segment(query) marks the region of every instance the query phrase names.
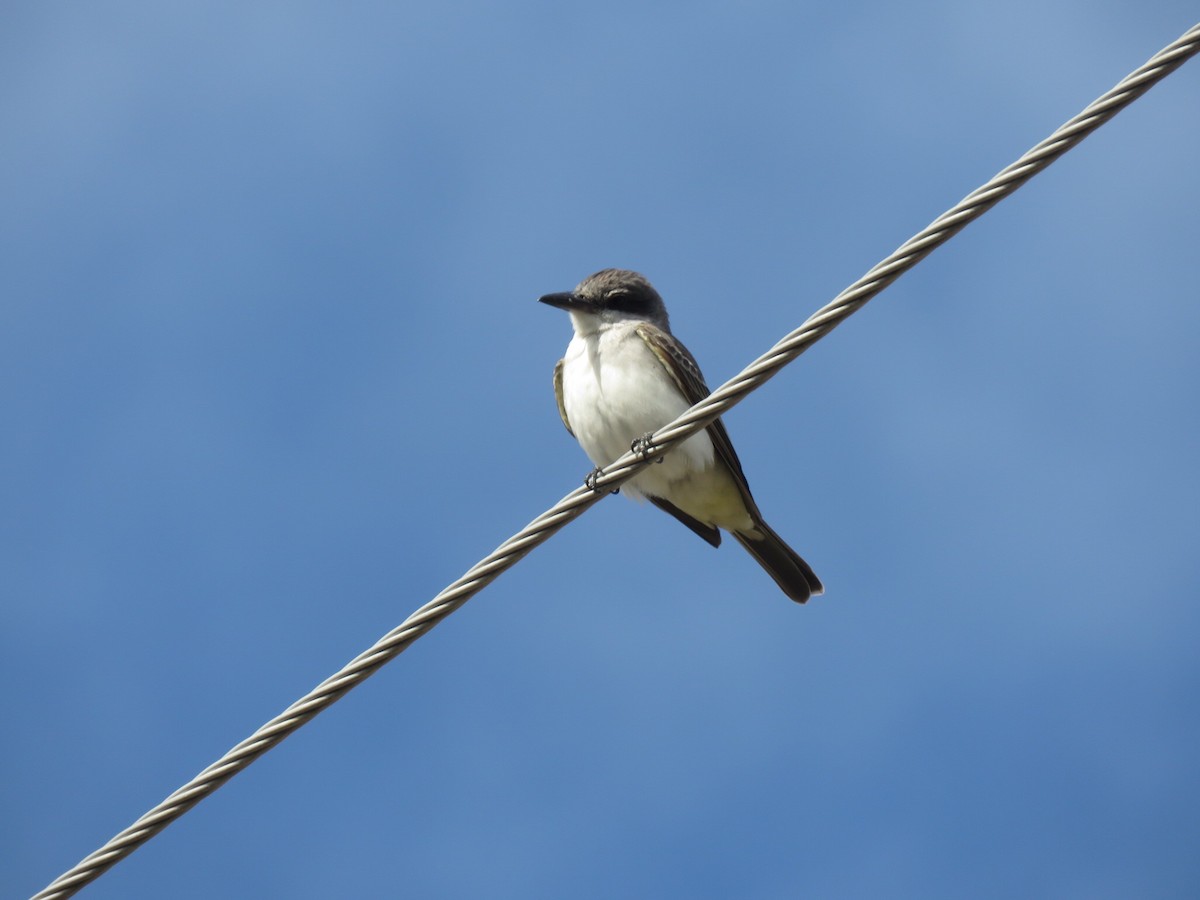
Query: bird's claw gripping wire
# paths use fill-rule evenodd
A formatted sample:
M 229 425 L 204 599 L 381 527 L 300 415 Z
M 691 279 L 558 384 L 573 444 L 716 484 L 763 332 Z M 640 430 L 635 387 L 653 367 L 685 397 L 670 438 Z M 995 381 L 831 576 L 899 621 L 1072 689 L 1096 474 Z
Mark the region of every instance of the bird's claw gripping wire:
M 598 479 L 604 474 L 603 469 L 598 467 L 591 471 L 585 478 L 584 485 L 590 490 L 595 493 L 601 491 L 597 484 Z M 615 494 L 619 493 L 619 487 L 611 490 L 611 493 Z
M 649 432 L 632 441 L 630 449 L 643 460 L 649 459 L 654 445 L 652 441 L 653 432 Z M 663 457 L 659 456 L 655 463 L 663 463 Z

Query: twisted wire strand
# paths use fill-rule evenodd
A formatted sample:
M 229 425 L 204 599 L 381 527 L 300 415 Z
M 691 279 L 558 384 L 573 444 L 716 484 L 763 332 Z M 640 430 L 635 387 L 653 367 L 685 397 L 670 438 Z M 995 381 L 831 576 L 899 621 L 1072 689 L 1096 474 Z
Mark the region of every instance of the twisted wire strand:
M 596 490 L 578 487 L 519 531 L 373 645 L 134 822 L 34 896 L 33 900 L 58 900 L 69 897 L 133 851 L 400 653 L 522 558 L 649 463 L 723 414 L 850 316 L 928 254 L 1035 175 L 1200 50 L 1200 27 L 1198 23 L 1044 140 L 919 232 L 711 395 L 653 434 L 649 447 L 642 453 L 627 452 L 596 478 Z

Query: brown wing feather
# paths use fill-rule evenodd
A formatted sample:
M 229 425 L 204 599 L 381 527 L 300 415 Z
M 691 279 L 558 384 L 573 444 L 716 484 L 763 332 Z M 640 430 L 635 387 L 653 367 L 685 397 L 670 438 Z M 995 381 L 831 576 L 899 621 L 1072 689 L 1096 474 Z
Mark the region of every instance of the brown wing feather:
M 663 498 L 651 495 L 647 498 L 657 507 L 675 518 L 711 545 L 718 548 L 721 543 L 721 533 L 717 527 L 703 523 L 679 509 L 673 504 Z
M 553 376 L 553 384 L 557 407 L 562 421 L 569 434 L 574 438 L 574 433 L 569 422 L 564 402 L 563 385 L 563 376 L 564 360 L 560 359 L 555 366 Z
M 648 323 L 636 327 L 637 333 L 663 364 L 690 404 L 695 405 L 711 393 L 705 382 L 697 362 L 685 346 L 671 335 Z M 715 451 L 733 474 L 748 509 L 757 518 L 761 517 L 753 499 L 739 459 L 735 451 L 723 422 L 718 418 L 708 425 L 706 429 L 713 443 Z

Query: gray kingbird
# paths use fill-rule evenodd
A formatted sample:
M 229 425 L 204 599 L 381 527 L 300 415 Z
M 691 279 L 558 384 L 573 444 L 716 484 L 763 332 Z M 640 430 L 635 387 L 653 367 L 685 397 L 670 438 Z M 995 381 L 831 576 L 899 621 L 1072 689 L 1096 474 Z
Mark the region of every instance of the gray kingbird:
M 693 355 L 671 334 L 667 312 L 659 294 L 642 275 L 628 270 L 605 269 L 583 280 L 573 291 L 543 295 L 539 301 L 569 312 L 575 334 L 554 371 L 554 388 L 561 420 L 597 467 L 609 464 L 649 434 L 673 420 L 710 393 Z M 715 547 L 721 543 L 720 528 L 730 532 L 792 600 L 803 603 L 811 596 L 823 593 L 823 586 L 806 562 L 763 521 L 723 422 L 719 418 L 675 448 L 657 465 L 649 465 L 622 486 L 635 499 L 648 499 Z

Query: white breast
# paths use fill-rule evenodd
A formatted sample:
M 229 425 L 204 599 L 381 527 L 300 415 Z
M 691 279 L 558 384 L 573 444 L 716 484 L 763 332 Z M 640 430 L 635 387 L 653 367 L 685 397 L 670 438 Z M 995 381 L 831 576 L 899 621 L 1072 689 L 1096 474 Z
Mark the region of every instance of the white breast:
M 629 450 L 632 441 L 670 422 L 690 406 L 660 361 L 635 332 L 636 323 L 611 323 L 585 336 L 574 336 L 564 357 L 563 398 L 568 418 L 576 438 L 595 465 L 604 467 Z M 650 465 L 621 489 L 629 495 L 671 496 L 671 485 L 689 475 L 712 467 L 714 451 L 707 433 L 703 431 L 688 439 L 659 465 Z

